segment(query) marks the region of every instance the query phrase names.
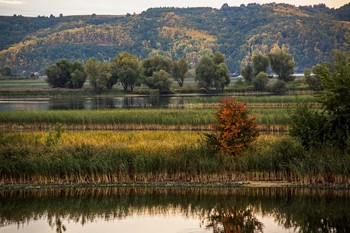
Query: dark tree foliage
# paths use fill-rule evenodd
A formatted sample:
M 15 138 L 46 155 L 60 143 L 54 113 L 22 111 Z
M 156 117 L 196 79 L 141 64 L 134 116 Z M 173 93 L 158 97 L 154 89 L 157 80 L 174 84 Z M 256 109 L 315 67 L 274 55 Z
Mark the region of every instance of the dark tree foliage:
M 312 74 L 310 69 L 305 69 L 304 72 L 305 81 L 308 85 L 312 90 L 319 91 L 323 90 L 323 88 L 320 76 L 318 74 L 322 72 L 323 66 L 321 65 L 317 65 L 312 67 Z
M 169 73 L 164 70 L 161 69 L 160 71 L 155 71 L 151 77 L 146 77 L 144 80 L 144 82 L 149 88 L 154 89 L 158 89 L 160 94 L 168 94 L 170 91 L 170 86 L 171 86 L 173 82 L 173 78 L 172 77 Z
M 254 87 L 254 90 L 259 91 L 266 91 L 267 87 L 267 85 L 269 81 L 267 73 L 263 72 L 261 72 L 253 79 L 252 83 Z
M 247 84 L 250 84 L 254 78 L 253 67 L 250 65 L 245 65 L 247 66 L 243 66 L 240 71 L 242 76 L 243 76 L 244 79 Z
M 157 55 L 150 58 L 143 60 L 142 64 L 144 72 L 144 76 L 146 77 L 150 77 L 154 74 L 152 73 L 158 71 L 162 70 L 165 71 L 170 74 L 172 73 L 174 65 L 173 66 L 173 62 L 170 58 L 163 56 Z
M 277 80 L 277 82 L 273 84 L 271 91 L 275 94 L 278 95 L 284 95 L 287 91 L 287 89 L 286 82 L 285 82 L 281 80 Z
M 265 55 L 259 54 L 258 55 L 254 55 L 252 58 L 253 72 L 254 76 L 256 76 L 261 72 L 262 72 L 266 73 L 269 65 L 269 57 Z
M 141 84 L 142 79 L 143 75 L 143 72 L 139 61 L 137 57 L 129 53 L 125 52 L 123 52 L 118 55 L 114 60 L 114 64 L 116 67 L 116 75 L 118 78 L 118 80 L 122 85 L 125 91 L 129 90 L 133 91 L 134 87 L 142 85 Z
M 329 131 L 330 129 L 327 117 L 325 114 L 317 109 L 314 109 L 305 105 L 301 105 L 296 108 L 291 117 L 292 119 L 289 129 L 289 134 L 294 137 L 298 138 L 306 149 L 318 148 L 324 146 L 327 142 L 331 142 L 330 137 Z
M 291 75 L 295 72 L 294 71 L 295 64 L 293 56 L 282 50 L 277 50 L 279 51 L 272 52 L 268 54 L 268 56 L 270 60 L 270 64 L 273 71 L 273 72 L 277 74 L 279 79 L 285 81 L 285 82 L 289 82 L 294 80 L 294 77 Z
M 216 53 L 211 56 L 204 56 L 196 67 L 195 70 L 196 75 L 195 76 L 195 80 L 199 86 L 208 90 L 212 87 L 214 87 L 218 90 L 223 90 L 226 85 L 227 87 L 230 83 L 230 75 L 227 67 L 224 61 L 225 59 L 223 54 L 219 53 Z
M 161 56 L 157 55 L 142 61 L 142 66 L 144 74 L 144 78 L 143 83 L 147 85 L 149 88 L 154 89 L 158 89 L 161 95 L 162 94 L 169 93 L 170 91 L 170 87 L 174 80 L 174 78 L 172 75 L 174 67 L 174 63 L 173 62 L 170 58 L 163 56 Z
M 215 64 L 213 60 L 208 56 L 204 56 L 200 61 L 195 70 L 196 76 L 195 75 L 195 80 L 201 88 L 202 87 L 208 89 L 213 86 L 214 79 L 216 71 L 215 70 Z
M 311 111 L 307 112 L 306 110 L 296 111 L 291 128 L 291 134 L 296 137 L 300 138 L 303 144 L 306 145 L 316 146 L 320 143 L 323 145 L 327 143 L 330 145 L 336 146 L 343 149 L 349 146 L 350 128 L 350 53 L 343 53 L 339 51 L 335 51 L 333 54 L 334 61 L 329 65 L 325 63 L 319 65 L 320 69 L 318 74 L 321 80 L 323 90 L 318 93 L 317 97 L 322 106 L 322 110 Z M 306 129 L 310 129 L 309 133 Z
M 1 68 L 0 71 L 0 75 L 5 76 L 12 76 L 12 72 L 11 68 L 7 67 L 3 67 L 5 68 Z
M 86 73 L 85 73 L 83 65 L 79 62 L 77 61 L 73 62 L 73 63 L 66 59 L 62 59 L 57 61 L 54 65 L 49 66 L 45 71 L 47 75 L 47 79 L 46 80 L 51 87 L 55 88 L 59 87 L 64 88 L 82 88 L 86 80 Z
M 85 65 L 85 71 L 87 74 L 89 78 L 90 84 L 95 90 L 95 91 L 100 92 L 104 89 L 112 89 L 113 85 L 117 82 L 118 78 L 116 73 L 117 73 L 116 67 L 109 63 L 105 62 L 101 62 L 96 59 L 98 58 L 93 57 L 89 58 Z
M 186 75 L 186 74 L 188 71 L 188 63 L 185 58 L 181 58 L 181 59 L 175 62 L 174 63 L 173 76 L 175 80 L 176 80 L 180 87 L 182 87 L 183 86 Z

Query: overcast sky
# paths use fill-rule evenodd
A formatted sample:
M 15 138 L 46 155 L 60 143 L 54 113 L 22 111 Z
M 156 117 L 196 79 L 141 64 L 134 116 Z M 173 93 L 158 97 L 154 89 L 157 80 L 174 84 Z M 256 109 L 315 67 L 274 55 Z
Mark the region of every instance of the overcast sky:
M 327 0 L 323 1 L 317 0 L 311 0 L 307 1 L 303 0 L 284 0 L 280 1 L 276 0 L 205 0 L 207 1 L 199 0 L 0 0 L 0 15 L 13 15 L 34 16 L 43 15 L 48 16 L 51 14 L 57 16 L 61 13 L 64 15 L 99 14 L 120 15 L 124 15 L 127 13 L 139 13 L 151 7 L 202 7 L 204 6 L 216 8 L 220 8 L 224 3 L 228 3 L 231 6 L 237 6 L 254 2 L 261 4 L 273 2 L 281 3 L 283 2 L 298 6 L 301 5 L 311 5 L 323 3 L 332 8 L 337 8 L 349 2 L 349 0 Z

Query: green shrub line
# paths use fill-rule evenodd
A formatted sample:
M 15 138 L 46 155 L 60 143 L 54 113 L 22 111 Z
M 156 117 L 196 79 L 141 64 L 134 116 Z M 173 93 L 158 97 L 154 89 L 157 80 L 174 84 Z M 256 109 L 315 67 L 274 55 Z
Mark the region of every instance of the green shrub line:
M 350 183 L 350 151 L 341 151 L 333 147 L 315 149 L 308 151 L 304 150 L 299 142 L 288 136 L 259 139 L 245 155 L 235 159 L 226 156 L 212 154 L 202 142 L 192 138 L 191 133 L 177 135 L 187 144 L 175 145 L 172 138 L 177 136 L 176 132 L 172 133 L 167 137 L 160 135 L 150 138 L 144 138 L 139 142 L 135 142 L 138 132 L 123 132 L 125 139 L 131 142 L 124 144 L 116 142 L 109 145 L 100 145 L 97 137 L 95 144 L 86 142 L 63 142 L 58 140 L 53 144 L 48 144 L 43 141 L 34 133 L 25 133 L 15 132 L 11 133 L 2 133 L 0 149 L 0 184 L 4 185 L 23 184 L 86 184 L 121 183 L 167 183 L 171 182 L 184 183 L 234 183 L 248 181 L 283 181 L 306 185 L 312 184 L 321 185 L 333 184 L 347 187 Z M 83 138 L 93 137 L 86 134 L 82 133 Z M 150 137 L 153 133 L 146 134 L 141 137 Z M 107 133 L 104 137 L 111 137 L 112 133 Z

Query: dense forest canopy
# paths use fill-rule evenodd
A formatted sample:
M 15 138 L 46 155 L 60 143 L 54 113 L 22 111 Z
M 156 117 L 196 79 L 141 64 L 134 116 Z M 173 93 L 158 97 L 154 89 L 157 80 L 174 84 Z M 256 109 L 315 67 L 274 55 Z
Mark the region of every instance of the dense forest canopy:
M 44 72 L 44 68 L 63 58 L 85 62 L 91 57 L 95 57 L 101 61 L 110 61 L 123 51 L 136 55 L 140 60 L 155 55 L 164 55 L 176 60 L 186 57 L 191 69 L 196 66 L 202 57 L 218 52 L 225 54 L 227 67 L 231 73 L 240 72 L 240 67 L 250 62 L 253 55 L 260 53 L 265 54 L 280 48 L 287 51 L 294 56 L 296 64 L 296 71 L 301 72 L 306 68 L 310 68 L 314 65 L 328 60 L 332 48 L 346 51 L 350 50 L 350 3 L 338 9 L 330 9 L 323 4 L 312 6 L 304 6 L 296 7 L 292 5 L 272 3 L 261 5 L 255 3 L 236 7 L 231 7 L 225 3 L 220 9 L 206 8 L 151 8 L 139 14 L 120 16 L 100 16 L 95 14 L 88 16 L 72 16 L 46 17 L 40 16 L 33 18 L 14 15 L 10 17 L 6 16 L 0 16 L 0 68 L 9 67 L 16 73 Z

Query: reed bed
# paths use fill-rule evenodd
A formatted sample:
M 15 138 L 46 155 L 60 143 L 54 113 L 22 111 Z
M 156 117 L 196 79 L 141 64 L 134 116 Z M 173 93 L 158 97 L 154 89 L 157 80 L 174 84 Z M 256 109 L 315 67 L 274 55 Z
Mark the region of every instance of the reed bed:
M 0 129 L 8 131 L 11 130 L 47 130 L 53 127 L 57 123 L 63 124 L 66 129 L 73 130 L 189 130 L 200 131 L 211 130 L 214 122 L 213 114 L 216 110 L 212 109 L 200 109 L 182 110 L 166 109 L 161 110 L 151 109 L 132 109 L 128 110 L 96 110 L 92 111 L 88 110 L 66 111 L 62 110 L 58 111 L 4 111 L 0 112 Z M 276 108 L 272 109 L 266 108 L 254 108 L 250 111 L 252 116 L 257 116 L 257 122 L 261 125 L 261 129 L 266 130 L 275 129 L 279 128 L 285 130 L 290 122 L 290 111 L 286 108 Z
M 237 160 L 224 155 L 214 154 L 206 147 L 201 133 L 191 132 L 157 131 L 139 131 L 135 132 L 87 131 L 78 132 L 66 131 L 53 143 L 47 143 L 53 132 L 3 132 L 0 136 L 0 184 L 36 183 L 43 184 L 130 183 L 172 182 L 181 183 L 228 183 L 253 180 L 260 181 L 287 181 L 302 184 L 332 184 L 348 186 L 350 182 L 350 151 L 340 151 L 335 148 L 322 148 L 311 151 L 305 151 L 297 141 L 287 136 L 262 135 L 245 154 Z

